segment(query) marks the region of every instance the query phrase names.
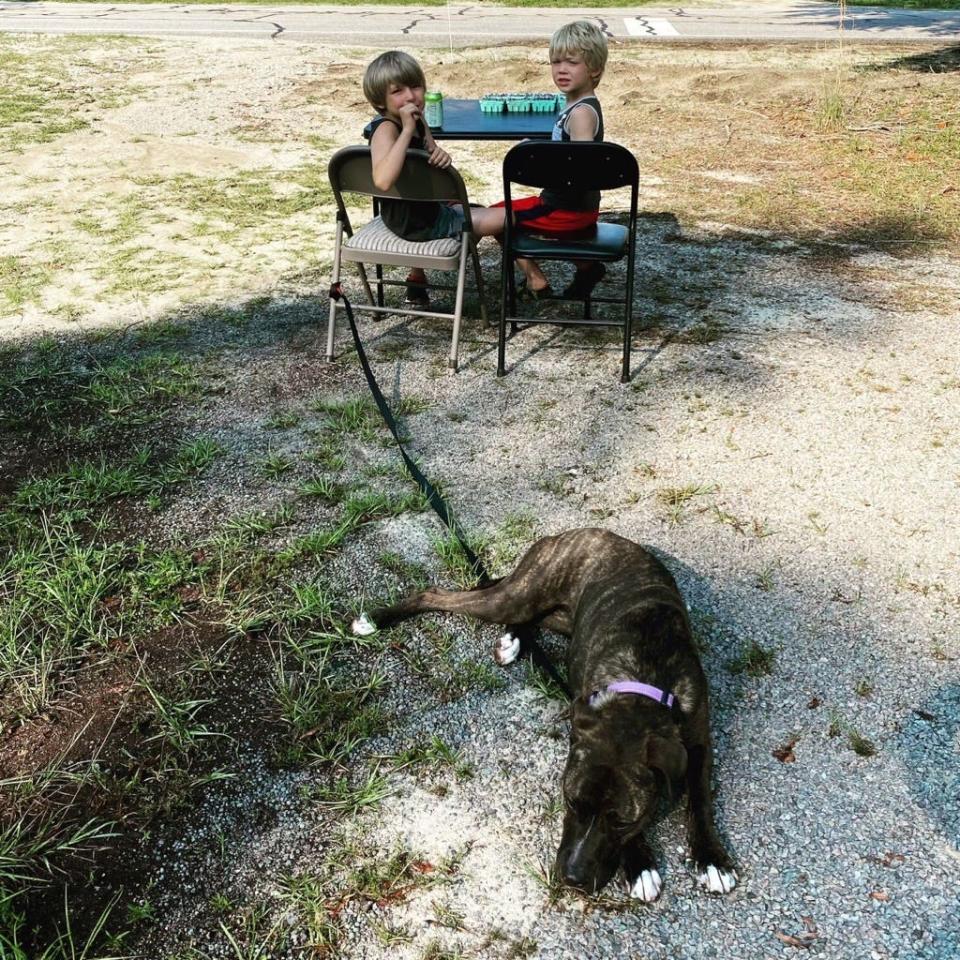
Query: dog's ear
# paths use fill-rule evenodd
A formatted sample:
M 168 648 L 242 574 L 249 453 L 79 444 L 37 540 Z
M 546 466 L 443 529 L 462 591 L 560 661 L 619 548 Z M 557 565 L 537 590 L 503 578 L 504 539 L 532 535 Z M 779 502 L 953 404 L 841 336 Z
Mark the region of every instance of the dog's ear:
M 679 784 L 686 772 L 687 766 L 687 751 L 679 739 L 673 737 L 667 738 L 652 734 L 647 738 L 646 760 L 647 766 L 661 773 L 665 778 L 668 790 L 672 798 L 675 786 Z

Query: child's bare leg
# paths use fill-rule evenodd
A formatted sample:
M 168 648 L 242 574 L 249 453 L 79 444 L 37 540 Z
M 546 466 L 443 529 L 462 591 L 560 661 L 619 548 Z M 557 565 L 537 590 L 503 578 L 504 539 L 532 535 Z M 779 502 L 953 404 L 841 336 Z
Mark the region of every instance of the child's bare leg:
M 498 237 L 503 233 L 504 225 L 504 208 L 471 208 L 471 218 L 474 236 L 483 237 L 487 236 Z

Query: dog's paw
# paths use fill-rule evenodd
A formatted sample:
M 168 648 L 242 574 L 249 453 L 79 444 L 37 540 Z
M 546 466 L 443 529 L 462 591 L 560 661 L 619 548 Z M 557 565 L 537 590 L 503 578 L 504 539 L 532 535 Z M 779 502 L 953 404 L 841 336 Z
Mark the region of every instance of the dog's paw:
M 369 636 L 377 632 L 377 626 L 365 613 L 351 623 L 351 629 L 353 634 L 359 636 Z
M 662 888 L 662 881 L 657 869 L 643 870 L 630 889 L 630 897 L 650 904 L 659 898 Z
M 733 890 L 737 882 L 737 875 L 735 871 L 717 867 L 711 864 L 701 869 L 698 878 L 700 883 L 708 893 L 719 894 L 726 894 Z
M 509 632 L 499 638 L 494 647 L 494 658 L 497 663 L 502 666 L 506 666 L 514 662 L 517 658 L 520 652 L 520 639 Z

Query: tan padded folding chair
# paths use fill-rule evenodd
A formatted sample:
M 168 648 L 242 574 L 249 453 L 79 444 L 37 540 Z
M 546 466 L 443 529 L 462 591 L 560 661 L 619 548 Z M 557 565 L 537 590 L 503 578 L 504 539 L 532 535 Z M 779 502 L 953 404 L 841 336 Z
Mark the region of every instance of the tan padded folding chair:
M 467 255 L 472 256 L 483 322 L 487 319 L 483 299 L 482 277 L 465 185 L 460 175 L 452 166 L 445 169 L 429 166 L 427 152 L 409 149 L 401 175 L 391 189 L 382 191 L 373 184 L 370 148 L 365 146 L 348 146 L 336 152 L 330 160 L 328 171 L 337 206 L 337 220 L 332 283 L 339 283 L 342 261 L 349 261 L 357 264 L 369 303 L 354 305 L 354 311 L 453 318 L 453 332 L 449 364 L 456 371 L 465 284 Z M 378 198 L 388 197 L 414 201 L 431 200 L 462 203 L 465 217 L 464 231 L 460 239 L 441 239 L 422 242 L 407 241 L 393 234 L 378 215 L 354 232 L 342 196 L 346 193 L 356 193 Z M 403 286 L 405 281 L 383 279 L 383 265 L 411 267 L 458 272 L 456 286 L 431 283 L 431 289 L 456 290 L 453 314 L 403 307 L 385 306 L 383 294 L 386 285 Z M 328 361 L 333 360 L 336 312 L 344 304 L 331 298 L 326 355 Z M 363 265 L 376 264 L 376 303 Z

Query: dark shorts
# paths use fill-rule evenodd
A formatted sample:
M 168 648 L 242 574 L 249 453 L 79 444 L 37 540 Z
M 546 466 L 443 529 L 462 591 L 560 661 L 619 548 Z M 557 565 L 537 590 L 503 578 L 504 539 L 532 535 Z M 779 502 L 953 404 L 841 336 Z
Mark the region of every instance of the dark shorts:
M 431 239 L 450 238 L 460 240 L 463 232 L 465 219 L 463 211 L 460 205 L 451 205 L 441 204 L 437 220 L 431 231 Z
M 552 208 L 544 204 L 539 197 L 528 197 L 512 200 L 515 227 L 530 232 L 560 234 L 581 232 L 595 225 L 598 220 L 598 211 L 571 211 Z M 505 201 L 501 201 L 493 207 L 503 207 Z

